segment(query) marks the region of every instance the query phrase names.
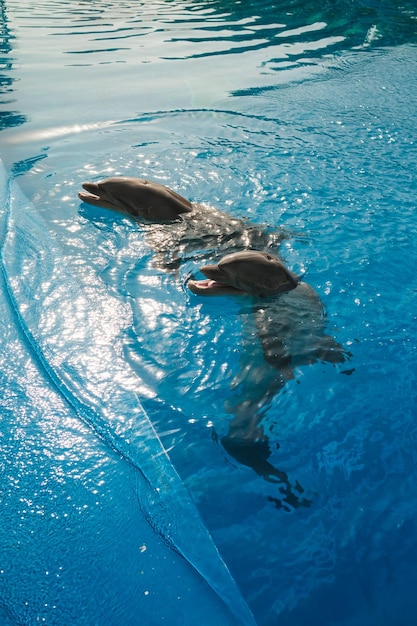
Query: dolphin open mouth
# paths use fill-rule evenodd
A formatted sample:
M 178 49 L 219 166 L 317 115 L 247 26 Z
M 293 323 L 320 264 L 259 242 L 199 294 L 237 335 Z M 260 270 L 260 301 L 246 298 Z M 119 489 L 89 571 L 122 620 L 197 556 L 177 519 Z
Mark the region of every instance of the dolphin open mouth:
M 99 184 L 90 182 L 86 182 L 81 185 L 85 191 L 79 191 L 78 196 L 82 201 L 94 206 L 97 206 L 105 208 L 114 209 L 120 210 L 120 207 L 113 202 L 105 191 L 101 189 Z
M 231 283 L 230 279 L 222 269 L 217 265 L 207 265 L 200 268 L 200 272 L 207 278 L 200 280 L 189 279 L 188 285 L 189 289 L 194 293 L 198 295 L 248 295 L 245 291 L 239 288 L 235 285 Z
M 206 279 L 198 280 L 190 279 L 187 284 L 188 288 L 196 295 L 248 295 L 246 292 L 236 287 L 231 286 L 212 279 Z
M 99 200 L 101 196 L 100 195 L 100 189 L 98 184 L 85 182 L 81 185 L 85 191 L 86 192 L 79 192 L 79 195 L 87 198 L 91 198 L 93 200 Z

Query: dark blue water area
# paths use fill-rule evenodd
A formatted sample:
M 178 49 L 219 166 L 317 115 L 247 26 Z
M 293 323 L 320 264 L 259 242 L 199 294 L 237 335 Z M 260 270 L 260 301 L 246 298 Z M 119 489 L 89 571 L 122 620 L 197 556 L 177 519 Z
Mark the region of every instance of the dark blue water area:
M 1 374 L 2 378 L 0 461 L 2 479 L 0 616 L 5 624 L 84 624 L 199 623 L 230 620 L 223 602 L 236 614 L 246 601 L 260 626 L 320 626 L 408 625 L 414 622 L 417 537 L 414 485 L 416 480 L 416 218 L 416 12 L 413 3 L 375 2 L 298 3 L 156 2 L 132 6 L 127 3 L 61 3 L 49 1 L 39 4 L 30 17 L 20 2 L 1 2 L 4 34 L 1 104 L 0 156 L 20 187 L 2 188 Z M 162 182 L 201 206 L 208 206 L 276 233 L 279 253 L 290 268 L 316 290 L 327 314 L 326 332 L 350 354 L 345 363 L 294 364 L 294 377 L 279 390 L 274 388 L 275 370 L 265 362 L 249 304 L 236 298 L 198 298 L 187 289 L 187 280 L 206 262 L 219 260 L 216 248 L 205 249 L 202 235 L 186 254 L 166 229 L 149 228 L 106 210 L 82 204 L 76 197 L 82 182 L 120 175 L 147 177 Z M 252 429 L 262 426 L 270 448 L 253 446 L 251 462 L 223 444 L 245 402 L 254 405 Z M 254 471 L 261 461 L 272 466 L 274 483 Z M 161 253 L 182 257 L 175 269 L 163 267 Z

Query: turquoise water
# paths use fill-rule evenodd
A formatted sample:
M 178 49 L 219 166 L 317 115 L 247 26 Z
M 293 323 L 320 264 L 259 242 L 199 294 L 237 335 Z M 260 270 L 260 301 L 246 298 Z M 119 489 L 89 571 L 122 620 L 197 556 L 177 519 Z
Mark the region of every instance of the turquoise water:
M 416 475 L 416 222 L 415 218 L 417 14 L 413 2 L 262 3 L 194 2 L 49 2 L 32 5 L 15 1 L 1 2 L 0 157 L 20 188 L 2 181 L 1 432 L 0 616 L 5 624 L 157 624 L 234 623 L 224 605 L 229 605 L 237 623 L 250 623 L 245 601 L 259 625 L 408 625 L 414 621 L 417 535 L 414 490 Z M 187 291 L 186 282 L 208 255 L 200 249 L 185 258 L 176 273 L 155 267 L 155 255 L 142 228 L 120 216 L 81 204 L 76 196 L 82 182 L 120 174 L 156 179 L 189 198 L 286 235 L 279 249 L 288 266 L 317 290 L 327 312 L 327 331 L 353 355 L 341 366 L 320 363 L 295 369 L 295 376 L 266 406 L 262 415 L 271 451 L 268 461 L 288 478 L 295 501 L 227 453 L 220 442 L 229 429 L 232 382 L 246 364 L 251 377 L 268 377 L 258 343 L 242 344 L 248 316 L 237 301 L 217 298 L 202 301 Z

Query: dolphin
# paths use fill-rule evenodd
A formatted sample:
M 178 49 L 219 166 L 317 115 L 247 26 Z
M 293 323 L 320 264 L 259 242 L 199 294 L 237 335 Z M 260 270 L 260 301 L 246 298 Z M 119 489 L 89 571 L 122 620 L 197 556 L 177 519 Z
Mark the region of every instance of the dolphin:
M 255 317 L 258 334 L 262 344 L 265 360 L 279 369 L 290 362 L 296 366 L 310 364 L 318 360 L 336 363 L 345 361 L 346 353 L 341 345 L 324 333 L 326 320 L 322 304 L 317 294 L 311 286 L 299 280 L 297 276 L 287 269 L 279 258 L 272 254 L 254 250 L 249 250 L 228 254 L 216 264 L 203 266 L 199 269 L 207 278 L 203 280 L 190 279 L 187 286 L 195 295 L 227 295 L 250 296 L 254 298 L 252 309 Z
M 171 221 L 177 219 L 181 214 L 191 212 L 192 208 L 191 202 L 167 187 L 159 183 L 145 179 L 129 177 L 113 177 L 97 182 L 86 182 L 81 185 L 85 191 L 78 193 L 79 198 L 84 202 L 92 205 L 115 210 L 135 218 L 143 218 L 152 222 Z
M 267 250 L 277 248 L 288 235 L 283 229 L 274 229 L 264 224 L 255 224 L 243 219 L 236 218 L 207 204 L 193 203 L 167 187 L 159 183 L 140 178 L 124 177 L 114 177 L 95 182 L 84 182 L 78 196 L 85 203 L 119 212 L 140 223 L 146 242 L 154 252 L 153 264 L 156 268 L 175 272 L 183 262 L 194 258 L 197 254 L 201 260 L 210 259 L 213 254 L 225 254 L 229 252 L 254 248 Z
M 203 266 L 199 269 L 206 279 L 198 280 L 190 278 L 186 286 L 197 296 L 236 296 L 247 299 L 241 310 L 243 339 L 240 368 L 232 384 L 236 394 L 226 402 L 226 410 L 233 415 L 227 435 L 221 439 L 222 445 L 230 455 L 241 463 L 250 467 L 268 481 L 281 483 L 280 490 L 284 497 L 270 498 L 276 506 L 286 508 L 310 505 L 310 501 L 297 495 L 294 490 L 302 494 L 302 488 L 298 483 L 293 487 L 285 473 L 275 467 L 268 461 L 271 451 L 262 424 L 262 418 L 271 400 L 289 380 L 294 378 L 294 368 L 311 364 L 321 360 L 335 364 L 342 363 L 351 356 L 339 343 L 325 333 L 326 321 L 323 305 L 314 289 L 286 268 L 280 259 L 274 255 L 260 251 L 251 250 L 233 253 L 225 256 L 216 264 Z M 261 354 L 256 346 L 260 343 Z
M 209 279 L 197 281 L 190 279 L 187 286 L 194 293 L 200 295 L 252 295 L 262 297 L 283 293 L 296 288 L 299 282 L 298 278 L 288 270 L 280 260 L 274 255 L 259 251 L 249 250 L 229 254 L 222 258 L 217 264 L 204 266 L 199 269 Z

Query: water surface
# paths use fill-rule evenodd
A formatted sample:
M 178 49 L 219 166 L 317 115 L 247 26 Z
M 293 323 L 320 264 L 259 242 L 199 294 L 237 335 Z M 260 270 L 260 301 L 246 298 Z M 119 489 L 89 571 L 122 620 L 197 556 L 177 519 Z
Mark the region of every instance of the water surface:
M 320 625 L 409 624 L 416 609 L 411 585 L 415 575 L 415 417 L 416 292 L 415 269 L 416 11 L 410 2 L 299 3 L 155 2 L 151 3 L 43 2 L 34 7 L 11 1 L 2 4 L 3 26 L 1 104 L 3 126 L 0 153 L 45 225 L 46 249 L 58 247 L 61 261 L 51 265 L 51 293 L 63 311 L 68 297 L 69 314 L 57 319 L 54 332 L 34 328 L 63 364 L 78 352 L 66 280 L 76 281 L 88 303 L 101 302 L 103 336 L 82 337 L 86 347 L 85 372 L 101 373 L 100 359 L 114 343 L 126 368 L 124 383 L 139 399 L 259 624 Z M 199 300 L 185 289 L 188 275 L 197 273 L 201 256 L 185 260 L 176 275 L 156 268 L 142 229 L 125 218 L 80 204 L 76 195 L 82 181 L 122 174 L 154 178 L 193 200 L 288 233 L 280 251 L 287 264 L 317 290 L 326 308 L 329 332 L 353 354 L 345 368 L 321 364 L 301 368 L 266 410 L 263 421 L 272 452 L 269 461 L 302 489 L 311 506 L 288 507 L 279 488 L 229 456 L 217 441 L 227 432 L 230 416 L 225 407 L 231 396 L 230 384 L 240 367 L 244 318 L 236 301 Z M 138 542 L 133 523 L 108 520 L 136 510 L 132 494 L 123 505 L 122 491 L 134 494 L 135 470 L 108 450 L 119 431 L 96 387 L 85 386 L 85 379 L 69 376 L 73 397 L 93 408 L 88 424 L 68 413 L 35 353 L 32 365 L 18 321 L 5 305 L 2 373 L 8 393 L 2 408 L 4 499 L 7 503 L 3 546 L 19 531 L 25 539 L 43 531 L 42 515 L 23 513 L 14 496 L 17 482 L 26 502 L 37 492 L 28 470 L 40 477 L 48 454 L 40 427 L 45 416 L 63 415 L 54 453 L 72 459 L 50 475 L 62 477 L 70 498 L 85 480 L 70 482 L 70 477 L 94 475 L 95 462 L 68 433 L 75 429 L 81 439 L 101 429 L 94 415 L 108 416 L 107 437 L 94 452 L 100 471 L 94 495 L 106 510 L 99 523 L 111 546 L 112 575 L 109 589 L 125 590 L 131 599 L 137 592 L 136 560 L 122 573 L 120 565 Z M 2 574 L 2 601 L 13 623 L 25 623 L 24 595 L 12 594 L 11 555 Z M 57 572 L 73 562 L 47 542 L 33 549 L 38 558 L 55 554 Z M 15 267 L 14 297 L 22 304 L 35 298 L 43 279 L 22 293 Z M 28 453 L 16 452 L 23 436 L 11 416 L 18 414 Z M 86 307 L 84 331 L 94 324 L 94 306 Z M 68 501 L 63 496 L 53 513 L 63 519 Z M 254 349 L 252 367 L 262 367 L 262 354 Z M 87 517 L 89 533 L 97 532 L 96 517 Z M 48 577 L 33 570 L 26 584 Z M 31 421 L 18 407 L 34 407 Z M 52 621 L 50 609 L 44 605 L 41 616 Z M 37 521 L 20 527 L 22 516 Z M 128 411 L 120 422 L 132 427 Z M 75 543 L 78 525 L 72 525 Z

